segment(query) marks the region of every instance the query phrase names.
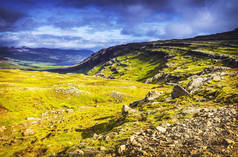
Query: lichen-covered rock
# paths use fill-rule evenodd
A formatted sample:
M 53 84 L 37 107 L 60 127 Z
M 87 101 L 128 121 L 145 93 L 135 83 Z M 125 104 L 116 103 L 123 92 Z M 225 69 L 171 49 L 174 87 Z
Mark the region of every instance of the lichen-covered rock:
M 204 84 L 206 79 L 201 77 L 197 77 L 199 78 L 192 79 L 188 84 L 186 88 L 189 92 L 193 93 L 195 91 Z

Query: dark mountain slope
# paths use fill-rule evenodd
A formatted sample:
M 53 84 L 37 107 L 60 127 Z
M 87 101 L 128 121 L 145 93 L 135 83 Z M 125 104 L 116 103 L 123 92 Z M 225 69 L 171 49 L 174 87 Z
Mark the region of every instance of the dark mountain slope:
M 188 39 L 189 40 L 237 40 L 238 38 L 238 28 L 232 31 L 221 33 L 214 34 L 212 35 L 208 35 L 198 36 L 194 38 Z
M 76 66 L 68 68 L 58 69 L 55 71 L 64 73 L 71 72 L 79 72 L 86 73 L 94 67 L 102 63 L 109 61 L 109 60 L 122 55 L 129 53 L 129 52 L 139 50 L 141 47 L 146 46 L 151 46 L 151 43 L 131 43 L 129 44 L 113 46 L 108 48 L 102 49 L 99 51 L 93 54 L 92 55 L 81 62 Z

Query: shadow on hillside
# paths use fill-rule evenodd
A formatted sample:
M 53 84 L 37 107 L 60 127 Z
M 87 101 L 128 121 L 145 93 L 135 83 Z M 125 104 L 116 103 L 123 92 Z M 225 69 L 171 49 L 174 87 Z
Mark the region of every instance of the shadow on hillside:
M 154 53 L 152 58 L 151 55 L 152 54 L 143 53 L 139 55 L 132 58 L 133 59 L 138 59 L 143 62 L 148 62 L 153 66 L 157 65 L 159 61 L 159 64 L 160 62 L 159 66 L 155 67 L 154 69 L 147 72 L 144 76 L 144 77 L 136 81 L 142 82 L 145 82 L 146 80 L 147 79 L 152 77 L 158 73 L 160 69 L 161 70 L 164 67 L 167 62 L 167 58 L 164 57 L 166 56 L 160 55 L 154 55 Z
M 83 139 L 93 137 L 94 133 L 99 134 L 97 135 L 101 134 L 105 134 L 112 130 L 112 129 L 125 123 L 125 117 L 120 117 L 122 118 L 116 119 L 114 118 L 107 122 L 94 125 L 94 126 L 84 129 L 76 129 L 77 132 L 82 132 L 82 137 Z

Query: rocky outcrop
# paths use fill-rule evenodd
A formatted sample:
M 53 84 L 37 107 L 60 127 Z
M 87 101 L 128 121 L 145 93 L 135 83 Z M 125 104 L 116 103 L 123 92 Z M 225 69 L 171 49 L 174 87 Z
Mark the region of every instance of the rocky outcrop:
M 208 57 L 212 59 L 219 59 L 223 61 L 226 65 L 227 66 L 234 68 L 237 68 L 238 66 L 238 60 L 235 59 L 228 56 L 223 55 L 219 54 L 213 54 L 201 51 L 190 50 L 188 51 L 187 51 L 186 55 L 192 55 L 202 57 L 200 56 L 204 57 Z
M 172 125 L 170 123 L 160 126 L 155 129 L 148 129 L 144 131 L 139 132 L 133 135 L 118 148 L 118 156 L 158 156 L 156 155 L 165 156 L 234 156 L 238 155 L 237 135 L 238 133 L 237 129 L 238 113 L 234 108 L 220 108 L 216 109 L 201 109 L 196 112 L 193 119 L 185 120 L 180 123 L 176 123 Z
M 159 92 L 155 91 L 151 91 L 146 95 L 145 100 L 147 101 L 151 101 L 156 99 L 156 98 L 160 97 L 163 92 L 164 91 Z
M 213 66 L 209 67 L 204 68 L 204 69 L 201 73 L 197 74 L 199 75 L 207 74 L 220 71 L 229 69 L 227 67 L 219 66 Z

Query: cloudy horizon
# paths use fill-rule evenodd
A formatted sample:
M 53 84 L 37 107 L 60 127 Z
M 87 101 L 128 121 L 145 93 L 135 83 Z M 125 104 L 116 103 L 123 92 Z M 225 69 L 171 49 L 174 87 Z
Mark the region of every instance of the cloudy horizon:
M 89 0 L 53 0 L 49 1 L 43 0 L 39 1 L 29 0 L 1 0 L 0 5 L 0 46 L 11 46 L 20 47 L 25 46 L 34 48 L 37 47 L 75 49 L 87 49 L 96 50 L 115 45 L 133 42 L 149 41 L 191 37 L 199 35 L 203 35 L 222 32 L 232 30 L 238 27 L 238 0 L 170 0 L 166 1 L 162 0 Z

